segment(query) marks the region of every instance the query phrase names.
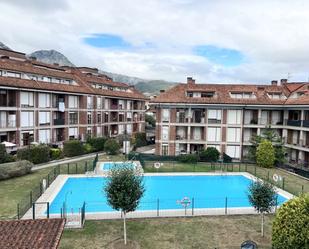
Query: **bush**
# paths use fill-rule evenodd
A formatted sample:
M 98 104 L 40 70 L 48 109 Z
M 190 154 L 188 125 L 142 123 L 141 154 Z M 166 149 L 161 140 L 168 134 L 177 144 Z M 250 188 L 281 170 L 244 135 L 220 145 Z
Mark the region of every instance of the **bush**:
M 85 153 L 90 153 L 94 152 L 94 148 L 88 143 L 84 143 L 86 144 L 83 144 L 83 148 Z
M 19 149 L 17 152 L 17 158 L 21 160 L 27 160 L 33 163 L 34 164 L 38 164 L 50 161 L 50 147 L 45 145 L 40 145 L 36 146 L 32 146 L 27 148 Z
M 274 166 L 275 158 L 275 152 L 274 148 L 272 144 L 269 140 L 265 140 L 265 139 L 258 145 L 256 153 L 256 159 L 257 165 L 262 167 L 269 168 L 273 167 Z
M 50 154 L 51 160 L 57 160 L 63 158 L 63 153 L 61 149 L 57 148 L 51 148 L 50 150 Z
M 220 154 L 220 152 L 214 147 L 208 147 L 207 149 L 200 152 L 200 159 L 201 161 L 212 162 L 217 162 L 219 158 Z
M 0 144 L 0 164 L 3 163 L 11 162 L 15 161 L 13 156 L 7 153 L 6 150 L 5 146 L 2 144 Z
M 300 197 L 296 197 L 290 200 L 282 205 L 277 212 L 273 223 L 272 232 L 272 249 L 302 249 L 309 248 L 309 195 L 305 195 Z
M 146 133 L 136 133 L 135 138 L 135 144 L 136 148 L 140 147 L 148 145 L 147 144 Z
M 68 140 L 70 141 L 65 141 L 63 145 L 63 152 L 65 156 L 70 157 L 78 156 L 84 154 L 84 148 L 82 143 L 78 140 Z
M 154 117 L 150 115 L 147 115 L 146 113 L 145 117 L 145 121 L 153 127 L 157 126 L 156 125 L 156 121 Z
M 104 147 L 104 151 L 111 155 L 115 155 L 119 153 L 120 146 L 118 142 L 114 139 L 109 139 L 105 142 Z
M 8 179 L 14 177 L 21 176 L 30 173 L 31 171 L 32 166 L 33 166 L 31 162 L 24 160 L 23 161 L 19 161 L 15 162 L 1 164 L 0 169 L 0 180 Z
M 87 139 L 87 143 L 91 145 L 94 152 L 103 151 L 104 149 L 104 145 L 107 139 L 104 137 L 98 137 L 96 138 L 91 138 Z
M 225 153 L 223 153 L 223 162 L 226 163 L 231 163 L 232 161 L 232 157 L 231 157 Z
M 182 155 L 178 156 L 178 161 L 182 162 L 183 163 L 197 163 L 198 159 L 199 159 L 198 155 L 194 154 L 188 154 L 186 155 Z

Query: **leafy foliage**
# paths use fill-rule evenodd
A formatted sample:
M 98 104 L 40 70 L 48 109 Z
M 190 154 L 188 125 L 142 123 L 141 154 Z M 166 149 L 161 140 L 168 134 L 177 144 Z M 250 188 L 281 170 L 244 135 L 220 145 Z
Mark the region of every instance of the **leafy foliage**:
M 145 120 L 149 125 L 150 123 L 151 127 L 155 127 L 156 125 L 156 121 L 154 117 L 154 116 L 146 114 L 145 116 Z
M 12 162 L 14 161 L 14 157 L 6 152 L 6 150 L 5 145 L 1 144 L 0 145 L 0 164 L 3 163 Z
M 214 147 L 207 147 L 207 149 L 200 152 L 200 159 L 201 161 L 212 162 L 217 162 L 219 160 L 220 152 Z
M 17 150 L 17 158 L 20 160 L 26 160 L 31 162 L 35 164 L 38 164 L 50 161 L 51 160 L 50 155 L 50 147 L 46 145 L 39 145 L 37 146 L 33 146 Z
M 274 148 L 275 154 L 275 160 L 274 164 L 276 165 L 280 165 L 286 162 L 285 156 L 285 152 L 286 152 L 285 148 L 283 145 L 283 141 L 281 137 L 270 127 L 269 127 L 265 129 L 264 129 L 263 133 L 260 135 L 253 136 L 251 140 L 252 146 L 249 147 L 249 154 L 248 156 L 250 160 L 255 162 L 256 160 L 256 151 L 259 145 L 263 140 L 267 140 L 271 142 Z
M 51 160 L 55 160 L 63 158 L 63 153 L 61 149 L 57 148 L 51 148 L 50 150 L 50 154 Z
M 94 152 L 94 148 L 88 143 L 84 143 L 86 144 L 83 144 L 83 148 L 85 153 L 90 153 Z
M 114 139 L 109 139 L 105 142 L 104 147 L 104 151 L 111 155 L 115 155 L 119 153 L 120 146 L 118 142 Z
M 24 160 L 20 161 L 8 163 L 5 163 L 0 166 L 0 180 L 2 180 L 20 176 L 30 173 L 33 165 L 31 162 Z
M 179 155 L 178 157 L 178 161 L 182 162 L 183 163 L 198 163 L 196 162 L 200 159 L 199 158 L 197 154 L 187 154 L 185 155 Z
M 231 157 L 225 153 L 223 153 L 223 162 L 226 163 L 231 163 L 232 161 L 232 157 Z
M 69 157 L 78 156 L 84 154 L 84 148 L 82 142 L 78 140 L 68 140 L 70 141 L 65 141 L 63 145 L 63 152 L 65 156 Z
M 109 176 L 108 176 L 106 185 L 104 189 L 106 193 L 108 204 L 116 210 L 120 210 L 125 213 L 134 211 L 138 206 L 140 200 L 144 193 L 145 189 L 143 183 L 143 177 L 131 168 L 127 167 L 123 167 L 119 168 L 116 166 L 111 169 Z
M 92 137 L 87 139 L 87 143 L 90 144 L 95 152 L 102 151 L 104 150 L 104 145 L 107 139 L 104 137 Z
M 146 133 L 136 133 L 135 138 L 135 145 L 138 149 L 138 147 L 146 146 L 147 144 Z
M 289 248 L 298 249 L 309 248 L 309 195 L 304 195 L 299 197 L 295 197 L 282 205 L 277 212 L 273 223 L 272 234 L 272 243 L 273 249 L 291 249 Z
M 271 141 L 263 139 L 257 148 L 256 155 L 256 161 L 257 165 L 258 165 L 265 168 L 270 168 L 274 166 L 275 158 L 275 152 L 272 144 Z

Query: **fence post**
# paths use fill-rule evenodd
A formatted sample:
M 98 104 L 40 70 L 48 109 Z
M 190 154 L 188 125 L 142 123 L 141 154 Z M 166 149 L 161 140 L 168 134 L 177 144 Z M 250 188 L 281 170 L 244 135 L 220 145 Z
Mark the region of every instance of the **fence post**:
M 20 212 L 19 203 L 17 203 L 17 218 L 19 221 L 20 217 Z
M 48 201 L 47 204 L 47 219 L 49 219 L 49 214 L 50 216 L 49 212 L 50 214 L 50 206 Z
M 194 200 L 194 196 L 192 199 L 192 216 L 194 216 L 194 203 L 195 205 Z
M 157 200 L 157 217 L 159 217 L 159 197 Z
M 29 202 L 30 200 L 30 208 L 33 202 L 32 199 L 33 201 L 32 196 L 32 191 L 30 191 L 29 198 L 30 196 Z
M 32 217 L 34 221 L 35 219 L 35 203 L 32 203 Z
M 75 167 L 75 174 L 77 174 L 77 168 L 78 164 L 76 162 Z
M 227 215 L 227 196 L 225 199 L 225 215 Z
M 256 166 L 255 164 L 255 169 L 254 174 L 256 177 Z
M 302 191 L 301 191 L 303 195 L 304 191 L 304 185 L 302 185 Z
M 282 180 L 282 188 L 284 191 L 285 187 L 285 177 L 283 177 Z
M 67 174 L 69 174 L 69 162 L 67 165 Z

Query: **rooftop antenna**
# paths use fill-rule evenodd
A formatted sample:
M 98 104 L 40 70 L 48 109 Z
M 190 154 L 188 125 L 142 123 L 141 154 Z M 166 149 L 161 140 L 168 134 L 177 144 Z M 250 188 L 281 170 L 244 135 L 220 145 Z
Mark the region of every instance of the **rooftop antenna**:
M 291 77 L 292 77 L 290 72 L 288 72 L 287 77 L 288 82 Z

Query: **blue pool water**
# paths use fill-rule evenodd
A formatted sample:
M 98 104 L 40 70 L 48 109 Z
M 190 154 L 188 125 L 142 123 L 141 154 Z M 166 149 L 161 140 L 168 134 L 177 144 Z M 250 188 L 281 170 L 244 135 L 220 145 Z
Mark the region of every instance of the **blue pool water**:
M 132 170 L 135 166 L 135 164 L 131 162 L 104 162 L 100 164 L 100 168 L 103 170 L 109 170 L 113 168 L 114 167 L 120 168 L 125 167 L 132 168 Z
M 207 176 L 203 175 L 197 176 L 144 176 L 144 182 L 146 191 L 142 199 L 138 210 L 156 210 L 159 201 L 160 209 L 182 209 L 183 207 L 178 201 L 185 197 L 194 198 L 194 208 L 221 208 L 225 207 L 225 201 L 227 197 L 228 207 L 250 207 L 247 195 L 247 190 L 251 180 L 241 175 L 226 176 Z M 60 213 L 60 209 L 66 199 L 67 212 L 77 212 L 82 207 L 84 200 L 86 203 L 86 212 L 99 212 L 114 211 L 107 203 L 103 189 L 107 179 L 103 177 L 91 177 L 73 178 L 68 178 L 50 206 L 50 213 Z M 278 203 L 281 204 L 287 199 L 278 194 Z

